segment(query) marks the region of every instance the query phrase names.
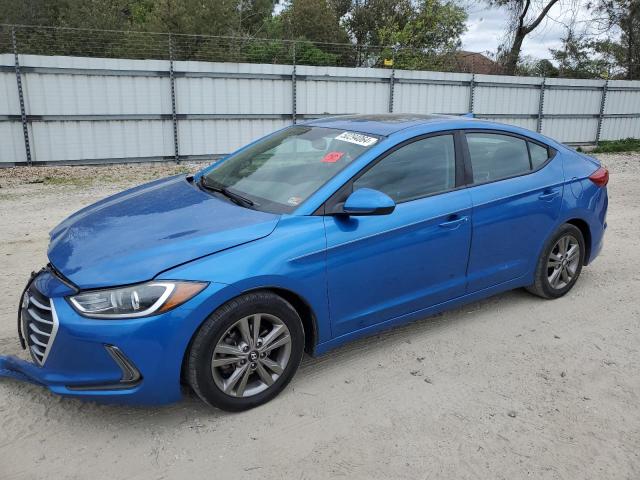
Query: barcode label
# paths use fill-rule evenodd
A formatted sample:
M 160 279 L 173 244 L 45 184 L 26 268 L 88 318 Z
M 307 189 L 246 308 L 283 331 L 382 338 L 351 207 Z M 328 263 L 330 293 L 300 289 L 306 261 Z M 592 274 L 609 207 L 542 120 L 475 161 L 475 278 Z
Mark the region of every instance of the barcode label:
M 378 139 L 374 137 L 367 136 L 362 134 L 351 132 L 343 132 L 334 139 L 368 147 L 375 144 Z

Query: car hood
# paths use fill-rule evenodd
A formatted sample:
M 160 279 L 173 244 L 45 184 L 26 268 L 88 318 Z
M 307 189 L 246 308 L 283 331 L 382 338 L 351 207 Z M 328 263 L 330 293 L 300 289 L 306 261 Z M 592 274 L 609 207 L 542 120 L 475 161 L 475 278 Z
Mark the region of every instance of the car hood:
M 136 283 L 152 279 L 158 273 L 185 262 L 267 236 L 273 231 L 279 219 L 278 215 L 244 208 L 202 191 L 188 181 L 184 175 L 160 180 L 114 195 L 83 209 L 69 217 L 52 231 L 48 255 L 50 261 L 57 270 L 80 288 L 95 288 Z

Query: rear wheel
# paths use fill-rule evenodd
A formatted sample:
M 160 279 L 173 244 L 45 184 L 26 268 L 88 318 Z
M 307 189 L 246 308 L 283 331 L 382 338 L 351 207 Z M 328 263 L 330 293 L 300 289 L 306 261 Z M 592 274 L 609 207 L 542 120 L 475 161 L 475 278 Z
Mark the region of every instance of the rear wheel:
M 223 410 L 238 411 L 249 409 L 269 401 L 284 389 L 295 373 L 301 360 L 304 346 L 304 333 L 300 319 L 294 308 L 282 298 L 270 292 L 257 292 L 244 295 L 222 306 L 207 319 L 194 339 L 188 358 L 187 369 L 188 380 L 195 392 L 206 402 Z
M 583 235 L 578 228 L 570 224 L 564 224 L 558 230 L 548 241 L 538 261 L 535 274 L 535 283 L 526 289 L 533 293 L 547 299 L 557 298 L 566 294 L 575 284 L 580 274 L 583 265 L 585 248 Z

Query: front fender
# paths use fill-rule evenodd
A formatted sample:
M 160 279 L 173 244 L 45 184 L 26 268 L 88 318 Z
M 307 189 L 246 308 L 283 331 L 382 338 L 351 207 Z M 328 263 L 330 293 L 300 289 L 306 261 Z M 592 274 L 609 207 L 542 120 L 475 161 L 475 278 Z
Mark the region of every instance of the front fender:
M 326 244 L 323 218 L 318 216 L 283 216 L 274 232 L 267 237 L 223 251 L 211 256 L 199 259 L 163 273 L 158 278 L 169 279 L 196 280 L 222 283 L 227 285 L 217 294 L 217 304 L 211 306 L 211 312 L 224 303 L 248 291 L 265 288 L 286 290 L 301 298 L 311 309 L 316 321 L 316 341 L 320 343 L 332 339 L 327 292 L 326 265 Z

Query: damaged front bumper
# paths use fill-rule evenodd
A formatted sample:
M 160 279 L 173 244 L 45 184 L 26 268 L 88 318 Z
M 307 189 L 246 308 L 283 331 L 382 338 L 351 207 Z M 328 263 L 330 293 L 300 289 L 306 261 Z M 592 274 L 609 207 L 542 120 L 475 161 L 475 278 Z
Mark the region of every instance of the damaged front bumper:
M 150 405 L 171 403 L 180 399 L 183 394 L 180 383 L 182 360 L 192 335 L 202 320 L 212 311 L 210 302 L 215 300 L 216 292 L 222 285 L 209 285 L 210 295 L 201 295 L 166 313 L 149 317 L 129 319 L 92 319 L 81 316 L 70 306 L 65 297 L 77 292 L 51 269 L 45 269 L 35 276 L 26 290 L 21 303 L 19 332 L 32 358 L 31 362 L 12 356 L 0 356 L 0 376 L 42 385 L 54 393 L 104 402 Z

